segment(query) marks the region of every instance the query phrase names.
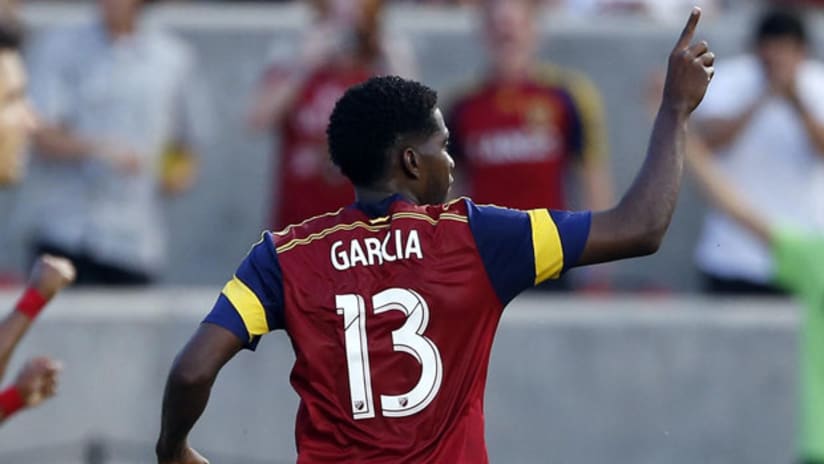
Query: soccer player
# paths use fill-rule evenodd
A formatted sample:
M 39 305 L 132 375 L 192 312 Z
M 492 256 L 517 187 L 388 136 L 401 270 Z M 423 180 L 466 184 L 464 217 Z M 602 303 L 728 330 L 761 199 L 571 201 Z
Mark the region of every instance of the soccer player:
M 23 148 L 30 132 L 34 129 L 37 122 L 26 97 L 26 76 L 19 52 L 20 38 L 15 28 L 0 26 L 0 187 L 19 181 L 22 175 Z M 64 259 L 51 256 L 42 256 L 34 266 L 27 289 L 13 311 L 0 322 L 0 382 L 3 377 L 9 360 L 14 350 L 39 313 L 58 291 L 73 281 L 75 272 L 71 263 Z M 60 364 L 48 358 L 39 357 L 30 360 L 18 375 L 14 384 L 0 392 L 0 423 L 21 409 L 35 406 L 55 394 Z
M 701 12 L 695 8 L 670 58 L 666 86 L 645 162 L 636 181 L 615 208 L 597 213 L 538 210 L 525 211 L 477 205 L 467 198 L 445 203 L 454 165 L 447 151 L 448 134 L 434 91 L 418 83 L 395 77 L 375 78 L 349 89 L 337 104 L 327 127 L 331 157 L 355 186 L 357 203 L 262 237 L 245 258 L 210 313 L 172 365 L 163 402 L 162 425 L 156 448 L 159 463 L 204 463 L 208 461 L 190 447 L 187 436 L 204 409 L 219 370 L 242 348 L 254 349 L 263 333 L 285 328 L 297 356 L 290 380 L 301 399 L 296 426 L 298 463 L 336 462 L 383 463 L 487 463 L 484 439 L 483 396 L 492 340 L 504 306 L 523 290 L 572 267 L 653 253 L 659 246 L 672 215 L 680 185 L 687 118 L 703 97 L 712 75 L 714 56 L 705 41 L 690 45 Z
M 480 28 L 487 55 L 487 71 L 452 100 L 446 119 L 450 127 L 452 149 L 450 153 L 458 161 L 459 173 L 465 174 L 469 196 L 478 202 L 500 204 L 519 209 L 548 208 L 569 210 L 570 202 L 563 191 L 568 178 L 575 178 L 579 185 L 586 209 L 606 209 L 614 203 L 609 167 L 606 133 L 601 98 L 597 89 L 584 74 L 539 61 L 537 19 L 541 14 L 540 3 L 532 0 L 484 0 L 481 4 L 482 21 Z
M 824 234 L 820 230 L 816 233 L 791 226 L 772 224 L 764 214 L 758 212 L 742 199 L 710 158 L 708 150 L 696 140 L 697 145 L 688 157 L 690 167 L 712 203 L 767 246 L 775 263 L 773 281 L 790 292 L 799 296 L 804 304 L 803 320 L 800 337 L 799 394 L 797 440 L 797 455 L 801 464 L 824 464 Z

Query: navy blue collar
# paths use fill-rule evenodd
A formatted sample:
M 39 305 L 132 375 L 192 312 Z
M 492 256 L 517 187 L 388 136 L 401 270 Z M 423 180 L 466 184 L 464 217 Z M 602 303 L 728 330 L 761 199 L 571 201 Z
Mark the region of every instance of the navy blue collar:
M 396 193 L 377 202 L 364 202 L 358 201 L 353 204 L 353 206 L 359 209 L 371 218 L 375 218 L 385 216 L 387 215 L 392 204 L 397 201 L 409 202 L 408 199 L 399 193 Z

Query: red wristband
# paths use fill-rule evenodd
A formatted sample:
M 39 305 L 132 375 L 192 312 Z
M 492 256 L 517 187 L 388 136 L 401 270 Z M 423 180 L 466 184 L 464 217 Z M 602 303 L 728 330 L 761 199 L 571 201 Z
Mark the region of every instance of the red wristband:
M 26 404 L 24 399 L 16 387 L 10 387 L 0 393 L 0 411 L 2 411 L 4 419 L 6 419 L 25 407 Z
M 29 286 L 18 301 L 16 306 L 16 310 L 25 315 L 30 319 L 35 319 L 47 303 L 47 299 L 40 294 L 37 290 Z

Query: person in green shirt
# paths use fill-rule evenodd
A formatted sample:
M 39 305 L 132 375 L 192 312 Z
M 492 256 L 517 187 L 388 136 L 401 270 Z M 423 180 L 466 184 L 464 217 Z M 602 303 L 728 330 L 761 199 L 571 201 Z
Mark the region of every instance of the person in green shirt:
M 800 464 L 824 464 L 824 230 L 818 233 L 770 223 L 753 207 L 745 202 L 709 160 L 708 153 L 698 140 L 690 139 L 690 154 L 687 158 L 690 168 L 711 202 L 759 239 L 768 245 L 774 261 L 773 281 L 798 297 L 804 306 L 800 331 L 799 393 L 797 441 L 797 451 Z

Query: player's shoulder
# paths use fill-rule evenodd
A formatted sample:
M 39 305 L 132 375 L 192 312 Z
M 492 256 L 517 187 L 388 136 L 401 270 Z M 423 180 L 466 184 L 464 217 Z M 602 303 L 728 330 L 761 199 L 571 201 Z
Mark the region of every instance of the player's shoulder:
M 346 219 L 354 219 L 346 207 L 311 217 L 299 223 L 289 225 L 282 230 L 276 231 L 271 234 L 273 242 L 278 249 L 297 240 L 305 240 L 310 239 L 314 236 L 326 233 L 340 226 L 344 226 L 350 222 Z

